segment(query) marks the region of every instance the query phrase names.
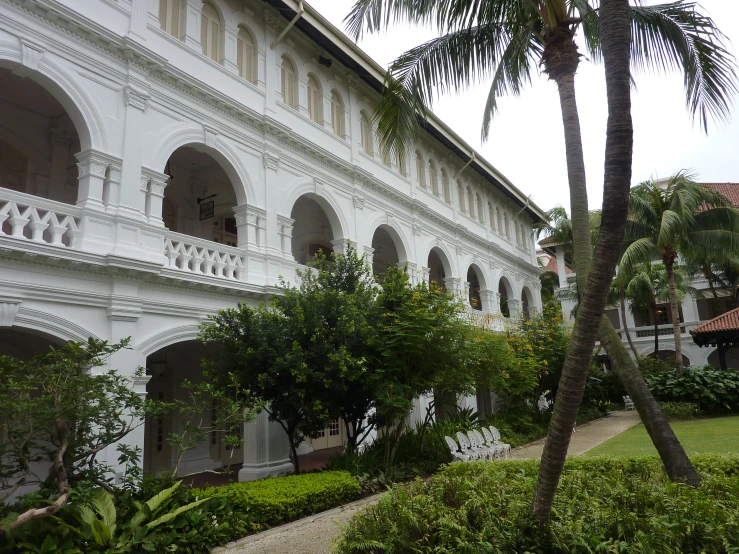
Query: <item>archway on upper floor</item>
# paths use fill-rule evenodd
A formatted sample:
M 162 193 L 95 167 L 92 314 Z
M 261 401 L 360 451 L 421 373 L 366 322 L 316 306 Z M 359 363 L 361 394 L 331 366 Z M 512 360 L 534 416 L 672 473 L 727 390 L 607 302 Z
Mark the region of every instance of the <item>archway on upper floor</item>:
M 290 216 L 294 221 L 292 233 L 292 255 L 299 264 L 308 264 L 320 250 L 328 257 L 334 252 L 335 241 L 344 238 L 338 216 L 326 199 L 315 194 L 309 193 L 299 197 L 294 204 Z
M 452 276 L 451 266 L 449 260 L 444 252 L 439 247 L 435 247 L 430 250 L 427 262 L 427 266 L 429 269 L 429 282 L 434 283 L 441 288 L 445 290 L 447 289 L 445 279 Z
M 513 290 L 510 282 L 507 277 L 504 276 L 500 278 L 498 289 L 500 312 L 505 318 L 510 317 L 509 299 L 514 299 Z
M 17 64 L 0 59 L 0 150 L 0 187 L 73 205 L 78 199 L 78 172 L 75 154 L 90 147 L 91 139 L 85 120 L 77 106 L 59 86 L 40 73 L 23 68 L 20 75 L 14 72 L 17 68 Z M 31 228 L 26 226 L 23 234 L 30 238 Z M 2 230 L 9 234 L 8 221 L 3 224 Z
M 236 206 L 246 201 L 243 187 L 235 170 L 226 159 L 214 149 L 203 145 L 193 144 L 177 148 L 170 156 L 163 171 L 170 177 L 164 192 L 162 215 L 164 226 L 171 231 L 231 246 L 237 246 L 239 242 L 234 211 Z
M 186 380 L 196 385 L 204 380 L 201 362 L 203 358 L 212 359 L 218 355 L 219 346 L 215 344 L 205 344 L 197 340 L 188 340 L 163 347 L 149 354 L 146 359 L 146 372 L 150 379 L 147 385 L 147 399 L 168 402 L 179 400 L 187 402 L 189 398 L 188 391 L 182 384 Z M 179 454 L 178 448 L 167 440 L 172 433 L 182 434 L 183 430 L 182 416 L 175 412 L 170 412 L 159 417 L 147 418 L 145 423 L 143 461 L 144 470 L 151 474 L 173 471 Z M 243 463 L 243 445 L 232 447 L 226 444 L 224 432 L 213 432 L 194 448 L 185 452 L 178 469 L 178 474 L 186 475 L 215 470 L 229 466 L 233 469 Z M 202 416 L 202 426 L 211 426 L 214 415 L 214 409 L 208 409 Z M 243 426 L 233 434 L 243 434 Z
M 524 286 L 522 289 L 521 307 L 522 311 L 522 315 L 525 320 L 530 319 L 536 307 L 533 294 L 531 292 L 528 286 Z
M 392 265 L 397 266 L 406 262 L 407 260 L 405 249 L 402 241 L 397 231 L 390 226 L 386 225 L 380 225 L 374 232 L 371 245 L 373 249 L 372 266 L 373 275 L 381 282 L 387 273 L 388 267 Z
M 475 264 L 471 264 L 468 269 L 466 277 L 466 280 L 468 284 L 468 300 L 471 308 L 478 311 L 482 311 L 489 308 L 488 306 L 483 306 L 481 291 L 487 289 L 481 269 Z

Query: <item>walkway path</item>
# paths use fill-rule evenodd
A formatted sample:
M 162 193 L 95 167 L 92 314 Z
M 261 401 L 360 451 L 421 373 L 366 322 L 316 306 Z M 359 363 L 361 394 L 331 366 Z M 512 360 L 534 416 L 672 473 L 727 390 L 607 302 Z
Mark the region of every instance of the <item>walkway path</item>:
M 369 504 L 376 502 L 380 495 L 376 495 L 353 503 L 343 507 L 332 510 L 243 539 L 226 547 L 214 550 L 214 554 L 330 554 L 333 540 L 353 515 Z M 614 413 L 610 416 L 579 427 L 573 436 L 569 450 L 570 455 L 579 455 L 633 426 L 641 421 L 635 411 Z M 512 458 L 537 458 L 541 456 L 544 443 L 544 439 L 516 449 L 512 453 Z

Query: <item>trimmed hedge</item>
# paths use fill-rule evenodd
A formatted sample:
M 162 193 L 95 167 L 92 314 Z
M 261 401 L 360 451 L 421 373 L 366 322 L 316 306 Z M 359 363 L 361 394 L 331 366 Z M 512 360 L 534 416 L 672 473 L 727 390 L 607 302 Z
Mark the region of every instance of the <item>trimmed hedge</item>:
M 699 405 L 692 402 L 658 402 L 659 406 L 663 414 L 668 418 L 682 418 L 684 419 L 693 418 L 701 413 Z
M 738 552 L 739 542 L 739 456 L 702 455 L 691 458 L 703 481 L 699 489 L 668 481 L 658 457 L 624 458 L 597 457 L 568 459 L 555 500 L 550 528 L 544 530 L 536 528 L 529 512 L 538 473 L 538 461 L 470 462 L 448 465 L 428 482 L 418 480 L 409 486 L 395 486 L 377 505 L 369 507 L 351 520 L 335 552 L 339 554 L 387 554 L 456 552 L 581 554 L 596 552 L 630 553 L 659 552 L 677 552 L 685 554 Z
M 739 371 L 733 370 L 722 371 L 711 366 L 691 367 L 685 368 L 682 374 L 677 374 L 674 370 L 651 373 L 645 375 L 645 379 L 656 400 L 666 402 L 691 402 L 697 404 L 702 412 L 707 414 L 739 412 Z
M 226 500 L 235 518 L 244 518 L 266 527 L 321 512 L 357 498 L 360 493 L 360 486 L 356 478 L 343 471 L 327 471 L 325 472 L 284 476 L 243 483 L 235 483 L 223 486 L 192 490 L 191 494 L 197 497 L 213 497 Z

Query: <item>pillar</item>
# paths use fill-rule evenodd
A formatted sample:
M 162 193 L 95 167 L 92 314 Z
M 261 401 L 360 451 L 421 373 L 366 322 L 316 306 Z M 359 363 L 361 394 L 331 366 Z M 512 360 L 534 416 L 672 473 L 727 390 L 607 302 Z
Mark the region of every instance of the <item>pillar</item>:
M 149 224 L 164 228 L 164 223 L 162 218 L 163 208 L 163 201 L 165 189 L 169 181 L 169 176 L 163 173 L 157 172 L 146 168 L 142 168 L 139 179 L 139 192 L 145 194 L 145 215 Z
M 146 40 L 148 9 L 149 0 L 132 0 L 132 5 L 129 26 L 128 37 L 138 42 L 145 44 Z
M 87 209 L 102 211 L 104 210 L 103 197 L 104 182 L 106 177 L 106 173 L 110 160 L 106 155 L 92 149 L 90 149 L 79 153 L 75 156 L 78 161 L 77 165 L 79 173 L 78 180 L 78 196 L 77 205 Z
M 200 41 L 201 35 L 201 24 L 203 0 L 186 0 L 185 34 L 184 39 L 184 43 L 190 48 L 202 54 L 202 46 Z
M 483 312 L 488 313 L 495 313 L 499 311 L 499 307 L 497 301 L 497 295 L 495 291 L 489 290 L 480 290 L 480 296 L 482 304 L 482 308 Z
M 421 269 L 422 278 L 427 285 L 430 285 L 430 268 L 428 267 L 423 266 Z
M 373 258 L 375 249 L 370 246 L 364 246 L 364 255 L 366 263 L 372 266 L 373 262 Z
M 281 249 L 283 257 L 290 260 L 294 260 L 292 252 L 292 235 L 294 223 L 293 219 L 283 216 L 277 216 L 278 230 L 280 237 Z
M 557 271 L 559 279 L 559 286 L 562 288 L 567 287 L 567 278 L 565 256 L 564 250 L 560 245 L 555 247 L 557 266 Z
M 124 87 L 125 121 L 125 131 L 123 139 L 123 159 L 121 169 L 121 181 L 119 198 L 117 200 L 117 213 L 135 218 L 143 218 L 145 210 L 145 196 L 141 191 L 141 186 L 143 150 L 143 137 L 146 131 L 146 121 L 145 116 L 149 103 L 149 95 L 145 92 L 129 86 Z
M 511 299 L 509 296 L 508 301 L 508 307 L 511 319 L 518 318 L 521 314 L 521 301 L 517 299 Z
M 335 254 L 346 253 L 346 252 L 351 241 L 347 238 L 340 238 L 331 241 L 333 248 Z
M 267 411 L 261 410 L 253 421 L 244 425 L 244 462 L 238 474 L 238 478 L 240 482 L 250 481 L 287 473 L 292 473 L 293 466 L 289 458 L 290 451 L 287 436 L 278 423 L 269 421 Z

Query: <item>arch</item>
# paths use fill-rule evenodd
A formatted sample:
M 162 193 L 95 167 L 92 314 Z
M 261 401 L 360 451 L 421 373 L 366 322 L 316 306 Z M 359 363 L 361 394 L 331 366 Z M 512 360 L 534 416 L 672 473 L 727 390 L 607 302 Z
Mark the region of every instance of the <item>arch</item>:
M 308 74 L 307 87 L 307 105 L 310 119 L 318 124 L 322 123 L 322 109 L 323 99 L 322 88 L 319 80 L 312 73 Z
M 417 182 L 418 188 L 425 189 L 427 188 L 425 169 L 425 165 L 423 157 L 420 151 L 416 150 L 415 155 L 416 164 Z
M 480 223 L 484 223 L 484 213 L 483 204 L 481 196 L 479 192 L 476 193 L 476 198 L 477 216 Z
M 429 253 L 425 261 L 425 265 L 430 269 L 429 277 L 430 281 L 435 281 L 441 288 L 447 288 L 444 280 L 449 278 L 454 275 L 450 257 L 442 245 L 436 244 L 429 249 Z M 440 264 L 440 268 L 436 266 Z
M 178 39 L 182 40 L 183 36 L 186 10 L 185 0 L 159 0 L 159 14 L 160 28 L 164 31 Z
M 50 313 L 31 309 L 21 306 L 15 318 L 13 327 L 17 327 L 25 329 L 33 330 L 42 334 L 51 336 L 65 342 L 71 341 L 80 342 L 86 342 L 90 337 L 99 338 L 96 334 L 66 319 Z
M 197 339 L 200 332 L 200 326 L 196 324 L 192 324 L 167 329 L 152 335 L 141 341 L 136 344 L 135 348 L 145 356 L 148 356 L 165 347 L 178 343 Z
M 258 51 L 257 42 L 252 32 L 243 25 L 240 24 L 237 29 L 237 64 L 240 76 L 252 84 L 257 84 L 258 64 Z
M 471 218 L 475 219 L 475 208 L 474 195 L 470 186 L 467 186 L 466 191 L 468 208 L 468 212 Z
M 397 169 L 399 174 L 404 177 L 408 177 L 408 173 L 407 162 L 406 154 L 402 148 L 397 151 Z
M 390 236 L 396 249 L 398 257 L 398 263 L 402 264 L 408 261 L 408 254 L 409 250 L 408 243 L 401 230 L 397 229 L 393 224 L 382 222 L 387 219 L 386 214 L 379 214 L 375 221 L 367 224 L 368 229 L 373 229 L 370 238 L 372 243 L 372 240 L 379 229 L 385 230 Z
M 530 289 L 528 285 L 523 285 L 521 292 L 521 302 L 522 314 L 525 319 L 529 319 L 531 316 L 533 311 L 537 309 L 537 305 L 534 298 L 533 294 Z
M 445 203 L 451 203 L 451 196 L 450 185 L 448 175 L 445 168 L 442 167 L 441 170 L 442 193 Z
M 218 135 L 214 138 L 206 136 L 204 127 L 187 122 L 173 125 L 158 146 L 151 158 L 145 166 L 163 172 L 168 160 L 177 149 L 184 146 L 188 146 L 211 155 L 222 167 L 228 176 L 234 188 L 238 204 L 245 204 L 249 198 L 253 204 L 258 196 L 254 188 L 243 160 L 243 156 L 223 137 Z M 210 142 L 214 146 L 208 146 L 206 142 Z
M 340 93 L 335 88 L 331 92 L 331 119 L 333 131 L 335 135 L 341 138 L 345 138 L 345 109 L 343 99 Z
M 465 200 L 464 188 L 460 180 L 457 180 L 457 193 L 459 210 L 463 213 L 467 212 Z
M 500 313 L 505 317 L 510 317 L 510 311 L 508 305 L 508 300 L 515 300 L 514 291 L 512 284 L 508 277 L 504 275 L 501 275 L 498 282 L 498 287 L 496 292 L 498 293 L 500 299 L 499 304 Z
M 675 352 L 674 348 L 664 348 L 664 349 L 660 346 L 659 350 L 657 354 L 658 358 L 665 361 L 669 363 L 674 363 L 675 359 Z M 642 355 L 648 358 L 655 358 L 654 346 L 652 346 L 643 350 Z M 683 349 L 682 354 L 683 365 L 686 367 L 691 365 L 690 359 L 686 355 Z
M 363 109 L 360 113 L 360 143 L 365 154 L 372 156 L 374 152 L 374 143 L 372 126 L 370 118 Z
M 280 91 L 282 95 L 284 104 L 293 109 L 298 109 L 298 89 L 297 91 L 298 75 L 295 66 L 289 57 L 284 54 L 281 58 L 281 86 Z
M 15 47 L 6 45 L 0 53 L 0 68 L 10 69 L 20 76 L 31 80 L 43 88 L 59 102 L 71 119 L 79 138 L 81 151 L 92 149 L 103 151 L 108 151 L 108 139 L 106 129 L 101 115 L 102 111 L 93 95 L 81 85 L 82 80 L 43 54 L 35 68 L 19 67 L 22 60 L 22 47 Z
M 433 160 L 429 160 L 429 175 L 430 187 L 432 192 L 435 196 L 439 196 L 438 175 L 436 166 Z
M 203 55 L 220 64 L 220 61 L 222 48 L 221 41 L 223 22 L 222 16 L 217 8 L 210 2 L 203 2 L 201 12 L 201 46 Z
M 496 227 L 495 216 L 494 210 L 492 202 L 488 201 L 488 210 L 489 226 L 491 230 L 495 231 Z
M 487 290 L 487 285 L 484 274 L 480 267 L 477 264 L 473 263 L 468 266 L 466 277 L 466 282 L 469 283 L 468 288 L 468 300 L 470 305 L 473 309 L 481 311 L 490 309 L 490 306 L 484 306 L 480 291 Z
M 324 211 L 330 223 L 333 235 L 335 239 L 344 238 L 348 236 L 346 231 L 349 227 L 343 213 L 339 208 L 338 203 L 329 190 L 324 187 L 320 194 L 316 193 L 316 185 L 315 180 L 311 177 L 299 177 L 291 182 L 287 187 L 286 191 L 289 191 L 282 204 L 283 208 L 280 212 L 290 214 L 297 201 L 302 197 L 306 197 L 317 202 Z

